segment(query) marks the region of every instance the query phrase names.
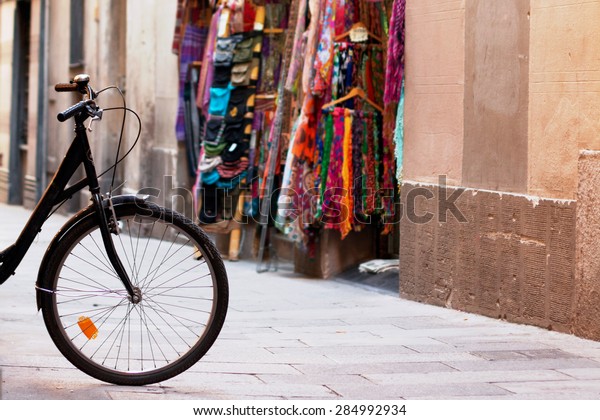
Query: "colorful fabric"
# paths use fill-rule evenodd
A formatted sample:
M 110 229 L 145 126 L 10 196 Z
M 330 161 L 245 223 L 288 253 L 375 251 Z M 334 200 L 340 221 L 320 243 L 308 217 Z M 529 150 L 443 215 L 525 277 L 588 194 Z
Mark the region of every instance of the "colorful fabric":
M 231 190 L 239 186 L 245 178 L 246 176 L 246 172 L 244 171 L 237 176 L 233 178 L 229 179 L 220 179 L 216 182 L 216 186 L 221 189 L 230 190 Z
M 304 56 L 303 51 L 304 47 L 306 24 L 306 13 L 308 5 L 308 0 L 298 0 L 298 16 L 294 34 L 292 54 L 291 55 L 291 59 L 285 83 L 285 89 L 289 91 L 293 91 L 302 65 L 302 60 Z M 292 7 L 294 7 L 294 2 L 292 2 Z
M 236 162 L 231 165 L 221 164 L 216 168 L 222 180 L 231 179 L 239 175 L 248 169 L 249 163 L 248 158 L 243 158 Z
M 362 201 L 363 193 L 362 182 L 363 176 L 362 172 L 365 160 L 363 158 L 362 149 L 362 145 L 364 142 L 363 117 L 363 113 L 359 111 L 354 112 L 352 124 L 352 172 L 353 176 L 351 185 L 353 196 L 353 211 L 355 220 L 362 220 Z
M 209 114 L 212 115 L 225 117 L 232 89 L 232 85 L 224 88 L 218 87 L 210 87 L 210 93 Z
M 202 173 L 201 177 L 203 186 L 204 185 L 214 185 L 219 179 L 219 175 L 215 168 L 211 171 Z
M 362 215 L 367 216 L 372 212 L 373 205 L 371 199 L 374 192 L 373 187 L 374 183 L 369 175 L 375 170 L 372 164 L 372 152 L 368 141 L 367 124 L 366 117 L 362 113 L 362 134 L 361 155 L 363 163 L 362 170 L 362 202 L 361 211 Z
M 207 37 L 207 32 L 206 28 L 199 27 L 191 25 L 187 25 L 181 46 L 179 58 L 179 92 L 178 107 L 175 130 L 178 141 L 185 141 L 185 118 L 184 113 L 185 105 L 184 94 L 188 76 L 188 69 L 193 62 L 201 59 L 201 52 L 203 51 Z
M 377 193 L 377 170 L 378 166 L 376 158 L 376 144 L 374 143 L 373 128 L 373 123 L 372 116 L 365 113 L 365 121 L 364 125 L 365 131 L 365 142 L 367 151 L 366 156 L 366 186 L 367 194 L 365 194 L 365 201 L 364 205 L 365 213 L 369 215 L 374 213 L 376 207 L 375 196 Z
M 354 23 L 355 22 L 359 21 L 360 20 L 355 18 L 355 9 L 356 9 L 354 0 L 346 0 L 345 8 L 344 13 L 345 31 L 350 29 Z
M 317 124 L 316 122 L 317 102 L 316 98 L 310 94 L 305 96 L 305 97 L 299 124 L 295 135 L 294 142 L 292 147 L 294 156 L 303 161 L 305 160 L 311 162 L 313 161 L 315 150 L 315 144 Z
M 342 177 L 343 191 L 341 201 L 341 213 L 340 228 L 342 240 L 352 231 L 353 221 L 353 211 L 354 207 L 352 189 L 353 174 L 352 155 L 352 139 L 353 135 L 352 128 L 352 111 L 345 109 L 344 120 L 343 152 Z
M 177 55 L 179 54 L 180 50 L 180 46 L 182 33 L 184 29 L 184 24 L 185 4 L 184 4 L 186 0 L 177 0 L 176 18 L 175 25 L 174 34 L 172 44 L 172 52 Z
M 218 30 L 218 24 L 222 8 L 219 8 L 213 15 L 211 21 L 202 59 L 203 64 L 201 68 L 196 99 L 196 104 L 199 109 L 201 109 L 205 117 L 208 116 L 208 106 L 210 99 L 210 93 L 209 88 L 212 86 L 214 75 L 213 57 L 214 53 Z
M 333 117 L 332 113 L 328 112 L 325 115 L 325 119 L 322 152 L 322 158 L 319 172 L 320 176 L 319 189 L 319 199 L 315 217 L 320 220 L 323 213 L 324 201 L 324 197 L 327 185 L 330 157 L 331 157 L 331 149 L 333 138 L 334 128 Z
M 373 90 L 369 97 L 373 101 L 378 104 L 384 104 L 384 93 L 386 84 L 385 73 L 385 56 L 383 48 L 375 45 L 369 46 L 369 53 L 370 61 L 369 59 L 371 77 L 370 78 L 372 84 Z
M 203 155 L 200 160 L 199 167 L 199 171 L 202 172 L 209 172 L 218 167 L 222 162 L 222 160 L 220 156 L 210 157 Z
M 257 9 L 253 1 L 245 1 L 243 5 L 243 31 L 248 32 L 253 31 L 256 17 Z
M 335 30 L 334 35 L 337 36 L 343 34 L 346 30 L 345 14 L 346 12 L 346 0 L 338 0 L 335 4 L 335 17 L 334 22 Z
M 304 53 L 304 62 L 302 74 L 302 91 L 306 94 L 311 91 L 311 87 L 315 74 L 314 62 L 319 39 L 318 36 L 319 24 L 321 15 L 320 6 L 320 0 L 308 0 L 309 4 L 309 10 L 311 18 L 306 35 L 306 41 Z
M 405 98 L 404 83 L 401 90 L 401 95 L 396 117 L 396 126 L 394 132 L 395 155 L 396 163 L 396 175 L 399 185 L 403 184 L 402 183 L 403 175 L 403 153 L 404 131 L 404 108 Z
M 292 173 L 296 167 L 296 163 L 292 152 L 293 144 L 291 142 L 287 154 L 282 180 L 281 185 L 280 194 L 278 198 L 278 209 L 275 221 L 276 228 L 286 235 L 291 232 L 291 228 L 289 225 L 289 221 L 295 216 L 292 211 L 290 204 L 293 200 L 294 191 L 292 187 Z M 299 117 L 294 124 L 291 134 L 292 142 L 300 120 Z
M 400 99 L 402 82 L 404 74 L 404 57 L 405 35 L 405 16 L 406 0 L 394 0 L 391 17 L 389 31 L 387 61 L 385 83 L 384 103 L 398 102 Z
M 323 199 L 323 220 L 325 228 L 332 229 L 340 229 L 341 208 L 340 201 L 342 194 L 343 187 L 342 172 L 343 157 L 344 123 L 344 108 L 335 108 L 333 111 L 333 134 L 326 186 Z
M 321 14 L 323 16 L 320 37 L 314 62 L 315 74 L 314 82 L 312 92 L 318 96 L 323 96 L 330 84 L 331 80 L 331 74 L 333 62 L 333 49 L 335 29 L 335 4 L 334 0 L 324 0 L 322 7 L 323 7 Z

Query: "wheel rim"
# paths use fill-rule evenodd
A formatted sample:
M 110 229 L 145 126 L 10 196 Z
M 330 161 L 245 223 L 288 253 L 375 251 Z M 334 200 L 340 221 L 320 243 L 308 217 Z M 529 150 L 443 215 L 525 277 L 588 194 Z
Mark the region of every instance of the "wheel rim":
M 217 286 L 211 262 L 203 258 L 200 245 L 177 226 L 159 219 L 130 216 L 119 220 L 121 234 L 113 237 L 116 249 L 141 299 L 136 305 L 132 302 L 109 262 L 98 229 L 90 229 L 67 253 L 57 274 L 53 296 L 54 316 L 63 336 L 75 352 L 104 371 L 129 375 L 155 373 L 182 362 L 200 346 L 213 320 L 217 302 Z

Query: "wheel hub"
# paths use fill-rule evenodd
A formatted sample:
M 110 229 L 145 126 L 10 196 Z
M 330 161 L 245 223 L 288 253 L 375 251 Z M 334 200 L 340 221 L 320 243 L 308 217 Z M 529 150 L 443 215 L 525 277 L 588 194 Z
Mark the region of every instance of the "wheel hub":
M 140 288 L 138 287 L 134 287 L 133 292 L 133 296 L 130 296 L 129 299 L 131 303 L 135 304 L 139 304 L 142 300 L 142 293 Z

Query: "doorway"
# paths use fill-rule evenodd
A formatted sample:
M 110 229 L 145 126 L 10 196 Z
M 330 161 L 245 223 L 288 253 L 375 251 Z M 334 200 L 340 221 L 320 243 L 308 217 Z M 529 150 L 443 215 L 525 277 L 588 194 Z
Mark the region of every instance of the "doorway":
M 23 193 L 28 147 L 28 107 L 29 85 L 30 43 L 31 17 L 31 3 L 27 0 L 20 0 L 16 3 L 14 23 L 13 73 L 12 84 L 12 95 L 10 125 L 10 152 L 8 202 L 12 204 L 23 204 Z

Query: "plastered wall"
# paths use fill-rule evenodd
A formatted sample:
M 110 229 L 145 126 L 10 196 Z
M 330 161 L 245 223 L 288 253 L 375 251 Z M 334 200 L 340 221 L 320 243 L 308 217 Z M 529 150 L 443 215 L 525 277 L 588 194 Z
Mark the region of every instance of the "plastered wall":
M 531 0 L 531 34 L 529 132 L 528 180 L 530 194 L 575 199 L 577 187 L 577 163 L 580 149 L 600 149 L 600 47 L 600 1 L 546 0 Z
M 460 185 L 462 180 L 462 158 L 464 131 L 464 83 L 465 77 L 464 50 L 465 1 L 424 0 L 408 0 L 406 12 L 406 88 L 404 178 L 432 182 L 437 180 L 439 174 L 447 174 L 450 184 Z
M 529 0 L 471 0 L 466 3 L 465 58 L 465 99 L 463 169 L 463 186 L 522 193 L 527 192 L 527 159 L 529 45 Z
M 0 165 L 0 200 L 6 202 L 8 195 L 8 179 L 9 157 L 10 133 L 10 119 L 11 99 L 12 83 L 12 61 L 13 49 L 14 19 L 15 1 L 9 1 L 0 3 L 0 153 L 2 161 Z

